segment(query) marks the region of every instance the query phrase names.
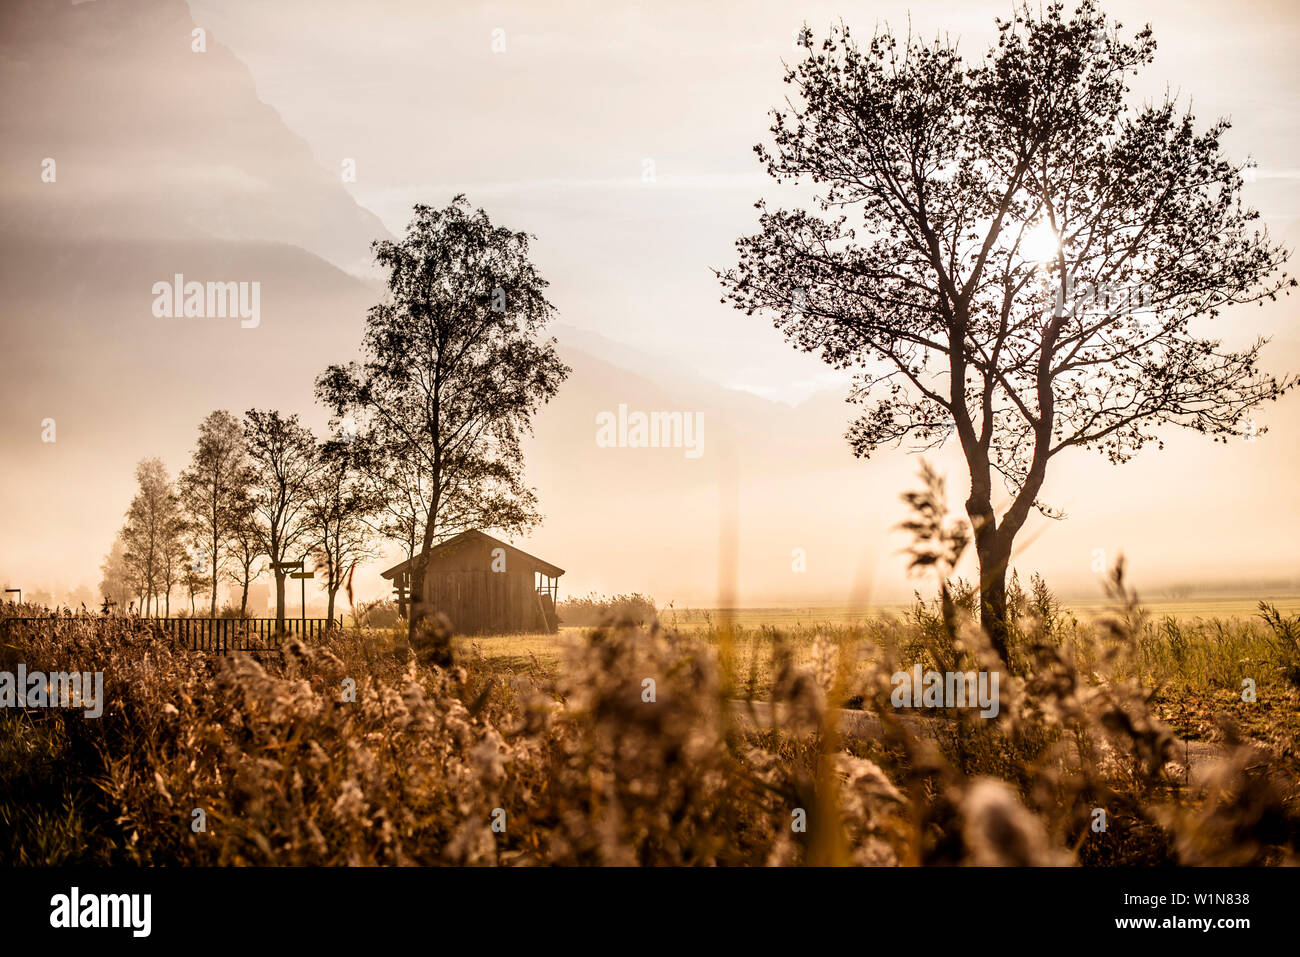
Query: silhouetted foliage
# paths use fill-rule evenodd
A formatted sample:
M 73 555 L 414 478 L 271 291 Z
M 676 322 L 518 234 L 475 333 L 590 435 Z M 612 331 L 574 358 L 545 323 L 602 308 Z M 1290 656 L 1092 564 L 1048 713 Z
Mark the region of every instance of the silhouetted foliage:
M 999 41 L 982 63 L 966 64 L 947 40 L 928 44 L 878 31 L 863 49 L 840 26 L 818 46 L 804 30 L 805 55 L 785 76 L 795 95 L 773 124 L 774 147 L 755 147 L 771 177 L 816 184 L 819 211 L 761 209 L 761 232 L 738 241 L 739 266 L 720 275 L 732 303 L 748 312 L 767 311 L 792 344 L 839 368 L 862 369 L 850 400 L 871 406 L 846 435 L 860 457 L 907 439 L 924 449 L 956 437 L 970 470 L 971 492 L 966 504 L 981 569 L 982 608 L 995 645 L 1005 654 L 1005 575 L 1013 541 L 1033 508 L 1056 515 L 1039 497 L 1050 460 L 1068 448 L 1093 448 L 1117 463 L 1126 461 L 1171 423 L 1224 440 L 1259 431 L 1245 414 L 1296 385 L 1257 371 L 1261 340 L 1236 351 L 1202 335 L 1200 324 L 1231 304 L 1259 302 L 1296 283 L 1278 271 L 1286 256 L 1241 203 L 1242 170 L 1219 152 L 1226 120 L 1199 132 L 1171 100 L 1129 109 L 1125 78 L 1152 61 L 1155 45 L 1148 27 L 1125 41 L 1093 2 L 1084 2 L 1068 20 L 1060 3 L 999 23 Z M 995 472 L 1004 481 L 1012 500 L 1000 517 L 993 508 Z

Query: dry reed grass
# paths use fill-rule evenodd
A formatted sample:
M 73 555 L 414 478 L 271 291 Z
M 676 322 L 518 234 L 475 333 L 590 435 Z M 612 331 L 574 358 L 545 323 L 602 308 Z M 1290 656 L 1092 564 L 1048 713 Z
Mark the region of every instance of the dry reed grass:
M 944 585 L 949 605 L 919 602 L 910 618 L 827 633 L 696 634 L 624 621 L 565 635 L 557 665 L 495 663 L 476 642 L 461 645 L 459 666 L 442 670 L 383 631 L 334 631 L 315 648 L 290 640 L 279 658 L 211 657 L 184 650 L 128 618 L 70 618 L 41 628 L 6 628 L 0 669 L 104 671 L 107 703 L 99 721 L 73 711 L 0 712 L 0 858 L 9 864 L 410 864 L 567 865 L 1300 864 L 1300 771 L 1293 744 L 1246 739 L 1231 722 L 1222 722 L 1223 759 L 1205 786 L 1190 786 L 1177 774 L 1175 733 L 1158 715 L 1159 683 L 1236 682 L 1244 668 L 1260 672 L 1262 695 L 1284 695 L 1289 681 L 1286 622 L 1267 617 L 1249 629 L 1214 633 L 1146 621 L 1120 567 L 1110 580 L 1115 614 L 1093 626 L 1070 620 L 1042 587 L 1026 594 L 1008 670 L 993 656 L 956 583 Z M 917 663 L 943 670 L 1003 669 L 999 715 L 981 720 L 973 708 L 946 710 L 923 735 L 890 704 L 891 674 Z M 876 715 L 882 730 L 876 739 L 841 739 L 835 714 L 846 703 Z M 780 721 L 760 728 L 738 721 L 735 698 L 765 698 Z M 205 812 L 206 830 L 193 829 L 196 808 Z M 1098 809 L 1105 811 L 1106 830 L 1094 830 Z

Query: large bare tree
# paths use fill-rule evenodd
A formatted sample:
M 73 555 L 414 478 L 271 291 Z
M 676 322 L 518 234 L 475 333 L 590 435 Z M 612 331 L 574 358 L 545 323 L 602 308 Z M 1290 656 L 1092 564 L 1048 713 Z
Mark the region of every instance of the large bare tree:
M 1087 448 L 1124 463 L 1168 425 L 1184 426 L 1223 441 L 1252 430 L 1247 413 L 1296 384 L 1258 371 L 1261 342 L 1229 349 L 1206 326 L 1231 305 L 1259 302 L 1294 284 L 1279 268 L 1286 257 L 1240 200 L 1244 167 L 1221 154 L 1224 120 L 1198 131 L 1193 117 L 1168 100 L 1134 107 L 1127 100 L 1126 78 L 1151 62 L 1155 45 L 1148 27 L 1127 38 L 1089 1 L 1071 16 L 1058 4 L 999 23 L 999 39 L 982 62 L 967 64 L 948 41 L 925 43 L 879 31 L 862 47 L 840 26 L 819 43 L 804 30 L 804 55 L 785 75 L 794 95 L 774 114 L 773 145 L 755 148 L 771 177 L 810 185 L 811 208 L 771 210 L 759 202 L 761 232 L 738 241 L 739 264 L 721 276 L 731 302 L 750 313 L 767 312 L 793 345 L 837 367 L 860 370 L 851 400 L 869 406 L 846 436 L 860 457 L 908 439 L 919 450 L 956 439 L 970 472 L 969 514 L 979 562 L 983 621 L 999 652 L 1006 653 L 1006 571 L 1014 539 L 1034 509 L 1056 514 L 1040 496 L 1050 461 L 1070 448 Z M 999 476 L 1007 489 L 1008 505 L 995 512 Z

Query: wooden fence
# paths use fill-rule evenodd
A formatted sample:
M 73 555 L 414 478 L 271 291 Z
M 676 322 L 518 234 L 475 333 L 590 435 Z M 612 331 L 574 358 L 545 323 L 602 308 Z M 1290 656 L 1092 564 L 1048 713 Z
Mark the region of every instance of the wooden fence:
M 303 619 L 285 617 L 283 632 L 277 632 L 275 618 L 242 619 L 216 618 L 159 618 L 149 619 L 150 624 L 175 638 L 181 644 L 188 648 L 222 653 L 234 650 L 265 650 L 276 648 L 284 636 L 295 635 L 307 641 L 319 638 L 324 631 L 332 627 L 342 628 L 342 619 L 312 618 Z
M 50 627 L 59 623 L 125 621 L 146 625 L 171 637 L 186 648 L 221 654 L 233 651 L 276 651 L 283 636 L 296 635 L 307 641 L 317 639 L 330 627 L 342 628 L 342 616 L 336 620 L 324 618 L 285 618 L 283 631 L 277 631 L 275 618 L 242 619 L 224 618 L 108 618 L 79 616 L 67 617 L 50 616 L 36 618 L 0 617 L 0 630 L 17 626 Z

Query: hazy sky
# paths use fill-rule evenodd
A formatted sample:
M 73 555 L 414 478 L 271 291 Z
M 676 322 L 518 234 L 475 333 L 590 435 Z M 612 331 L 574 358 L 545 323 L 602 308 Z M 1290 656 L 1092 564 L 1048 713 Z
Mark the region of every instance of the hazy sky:
M 785 94 L 781 67 L 804 20 L 819 34 L 841 17 L 861 37 L 881 22 L 928 37 L 943 29 L 980 57 L 1010 3 L 496 3 L 189 0 L 189 9 L 214 46 L 202 64 L 191 57 L 181 4 L 151 0 L 166 16 L 148 45 L 119 54 L 93 38 L 60 53 L 58 36 L 48 37 L 59 80 L 23 65 L 24 49 L 0 61 L 6 80 L 4 221 L 43 229 L 56 196 L 64 208 L 64 239 L 91 224 L 90 199 L 99 204 L 94 237 L 201 236 L 290 243 L 357 273 L 355 249 L 383 229 L 400 234 L 416 201 L 440 206 L 462 191 L 500 223 L 537 234 L 533 251 L 564 324 L 560 344 L 586 353 L 556 408 L 543 414 L 528 467 L 548 521 L 523 545 L 569 569 L 564 592 L 650 590 L 659 600 L 707 604 L 716 593 L 719 528 L 738 514 L 742 602 L 836 600 L 867 578 L 881 599 L 907 593 L 897 549 L 898 496 L 918 464 L 900 451 L 857 463 L 843 442 L 845 376 L 788 347 L 768 322 L 723 306 L 712 270 L 734 263 L 734 239 L 756 228 L 755 200 L 797 202 L 765 179 L 752 152 Z M 150 280 L 173 273 L 171 245 L 78 263 L 88 287 L 70 291 L 66 277 L 33 285 L 27 263 L 5 262 L 3 282 L 48 300 L 49 324 L 64 337 L 53 351 L 30 323 L 10 325 L 13 365 L 2 369 L 9 420 L 0 429 L 5 518 L 0 528 L 0 576 L 41 586 L 98 582 L 97 567 L 130 499 L 134 462 L 158 453 L 173 474 L 184 466 L 203 410 L 275 405 L 324 424 L 309 395 L 312 370 L 351 357 L 374 287 L 288 250 L 191 249 L 200 264 L 257 262 L 287 284 L 279 296 L 268 278 L 266 321 L 257 333 L 160 338 L 148 315 Z M 1027 528 L 1025 562 L 1069 589 L 1093 587 L 1092 552 L 1124 550 L 1150 580 L 1292 579 L 1300 575 L 1300 501 L 1295 492 L 1300 398 L 1294 395 L 1258 416 L 1273 431 L 1258 444 L 1228 448 L 1174 433 L 1167 451 L 1115 470 L 1097 456 L 1062 457 L 1044 493 L 1071 518 Z M 1222 114 L 1234 120 L 1225 149 L 1260 166 L 1245 195 L 1290 247 L 1300 242 L 1300 132 L 1296 112 L 1300 12 L 1292 2 L 1107 3 L 1107 13 L 1132 28 L 1151 21 L 1159 44 L 1156 62 L 1135 84 L 1135 98 L 1178 92 L 1204 125 Z M 738 464 L 714 453 L 697 462 L 597 453 L 590 434 L 593 412 L 640 400 L 705 412 L 713 441 L 740 449 Z M 1272 371 L 1300 370 L 1295 298 L 1229 318 L 1222 331 L 1230 343 L 1272 334 L 1264 363 Z M 62 374 L 64 400 L 87 378 L 64 359 L 102 351 L 120 365 L 111 381 L 61 412 L 58 463 L 31 438 Z M 103 299 L 147 333 L 139 343 L 94 326 L 57 326 Z M 57 191 L 11 185 L 53 150 L 70 159 Z M 952 454 L 940 454 L 956 504 L 965 497 L 965 474 Z M 820 574 L 790 577 L 792 548 L 807 547 Z M 805 407 L 789 417 L 726 389 Z M 189 374 L 207 363 L 239 361 L 236 374 Z M 625 516 L 626 537 L 610 542 L 609 514 Z M 356 183 L 340 181 L 343 162 L 355 161 Z M 336 185 L 363 208 L 340 208 Z M 301 331 L 328 312 L 316 336 Z
M 336 168 L 345 156 L 357 160 L 356 199 L 399 232 L 414 201 L 444 202 L 458 191 L 542 238 L 537 251 L 566 321 L 683 361 L 721 383 L 791 400 L 837 380 L 816 360 L 790 351 L 771 328 L 721 305 L 709 268 L 730 265 L 735 238 L 754 228 L 754 200 L 772 192 L 751 151 L 769 127 L 768 111 L 786 95 L 780 61 L 794 57 L 793 37 L 804 20 L 819 33 L 840 18 L 862 34 L 883 22 L 928 37 L 945 30 L 972 56 L 982 55 L 994 33 L 994 16 L 1010 16 L 1011 3 L 883 2 L 608 3 L 542 2 L 471 4 L 396 2 L 373 4 L 305 0 L 260 4 L 191 0 L 195 15 L 250 66 L 261 96 L 309 143 L 323 166 Z M 1132 27 L 1151 21 L 1159 44 L 1158 61 L 1137 81 L 1136 96 L 1160 96 L 1168 86 L 1190 98 L 1200 117 L 1233 116 L 1228 149 L 1255 154 L 1262 170 L 1249 195 L 1280 233 L 1292 233 L 1300 208 L 1300 138 L 1296 111 L 1300 10 L 1291 2 L 1176 2 L 1107 4 L 1109 15 Z M 655 183 L 641 181 L 644 161 L 654 162 Z M 504 31 L 505 53 L 492 52 L 495 30 Z

